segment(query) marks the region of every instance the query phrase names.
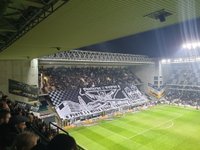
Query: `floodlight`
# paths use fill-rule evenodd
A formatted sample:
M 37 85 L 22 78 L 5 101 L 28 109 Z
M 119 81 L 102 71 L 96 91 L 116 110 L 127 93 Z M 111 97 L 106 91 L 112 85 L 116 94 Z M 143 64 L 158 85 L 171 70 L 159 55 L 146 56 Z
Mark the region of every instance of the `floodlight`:
M 162 59 L 161 62 L 161 63 L 165 64 L 167 62 L 166 59 Z
M 186 43 L 182 45 L 182 48 L 185 49 L 190 49 L 188 50 L 193 49 L 200 48 L 200 42 L 193 42 L 189 43 Z

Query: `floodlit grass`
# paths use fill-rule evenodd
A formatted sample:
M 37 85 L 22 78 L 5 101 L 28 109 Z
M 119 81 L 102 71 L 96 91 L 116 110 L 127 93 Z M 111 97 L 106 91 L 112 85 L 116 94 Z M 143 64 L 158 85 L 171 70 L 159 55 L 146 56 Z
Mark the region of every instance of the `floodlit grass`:
M 127 114 L 124 116 L 111 121 L 103 121 L 94 126 L 84 127 L 75 128 L 68 131 L 76 140 L 79 145 L 88 150 L 200 150 L 200 110 L 197 110 L 172 106 L 160 105 L 141 112 Z

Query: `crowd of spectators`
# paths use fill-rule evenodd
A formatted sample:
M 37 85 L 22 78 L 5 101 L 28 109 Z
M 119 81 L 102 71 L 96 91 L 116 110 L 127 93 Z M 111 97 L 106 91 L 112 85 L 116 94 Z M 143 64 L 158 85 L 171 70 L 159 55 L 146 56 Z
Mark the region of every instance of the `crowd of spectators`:
M 40 83 L 41 81 L 40 88 L 43 94 L 44 93 L 48 93 L 48 92 L 56 89 L 57 90 L 75 89 L 79 88 L 88 87 L 95 87 L 111 85 L 132 84 L 141 84 L 141 80 L 135 75 L 133 70 L 127 67 L 121 68 L 106 68 L 100 67 L 92 68 L 79 68 L 55 67 L 45 68 L 41 67 L 40 69 L 39 67 L 39 73 L 41 74 Z
M 165 99 L 171 103 L 180 103 L 184 105 L 199 106 L 200 104 L 200 92 L 198 91 L 186 90 L 180 89 L 182 90 L 178 89 L 168 89 L 166 92 Z
M 185 85 L 196 86 L 200 86 L 200 71 L 199 64 L 193 63 L 184 64 L 186 63 L 181 64 L 181 63 L 179 64 L 175 64 L 171 65 L 166 68 L 163 69 L 165 69 L 165 73 L 163 74 L 168 75 L 164 78 L 168 79 L 165 82 L 165 83 L 173 85 Z
M 28 110 L 23 109 L 18 106 L 18 104 L 9 100 L 7 96 L 2 94 L 2 92 L 1 91 L 0 104 L 0 150 L 33 150 L 50 150 L 53 148 L 48 148 L 48 145 L 52 145 L 51 147 L 55 146 L 54 144 L 56 140 L 53 138 L 57 137 L 56 138 L 61 136 L 62 138 L 60 139 L 67 139 L 67 138 L 72 140 L 71 142 L 75 143 L 74 139 L 68 135 L 63 136 L 61 135 L 56 135 L 58 134 L 55 129 L 50 128 L 47 124 L 37 117 L 32 113 Z M 39 141 L 39 138 L 42 134 L 43 138 L 51 142 L 46 146 L 43 142 L 42 144 L 41 137 Z M 75 147 L 75 144 L 70 145 Z M 66 149 L 65 147 L 65 150 L 72 150 L 70 149 Z M 60 150 L 62 150 L 61 147 Z
M 179 63 L 181 64 L 166 65 L 163 69 L 164 73 L 163 75 L 166 80 L 165 82 L 167 86 L 166 96 L 165 97 L 167 101 L 174 103 L 179 103 L 184 105 L 199 106 L 200 104 L 200 71 L 199 64 L 197 63 Z

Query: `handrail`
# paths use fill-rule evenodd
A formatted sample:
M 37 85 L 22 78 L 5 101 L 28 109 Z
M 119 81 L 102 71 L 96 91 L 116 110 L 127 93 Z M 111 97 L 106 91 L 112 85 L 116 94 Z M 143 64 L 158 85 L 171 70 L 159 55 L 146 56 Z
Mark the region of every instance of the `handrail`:
M 50 129 L 52 124 L 55 128 L 56 126 L 57 134 L 59 134 L 59 130 L 63 131 L 65 134 L 69 135 L 69 133 L 68 132 L 64 130 L 60 127 L 51 122 L 49 122 L 49 127 Z M 81 146 L 77 144 L 77 146 L 78 150 L 85 150 L 85 149 L 81 147 Z
M 30 129 L 40 137 L 43 142 L 45 142 L 45 146 L 46 145 L 48 144 L 50 140 L 45 137 L 39 130 L 32 126 L 30 126 Z
M 70 134 L 66 131 L 62 129 L 62 128 L 55 124 L 51 122 L 49 122 L 49 127 L 50 129 L 52 124 L 55 128 L 56 126 L 57 134 L 59 134 L 59 130 L 60 130 L 67 134 L 68 135 Z

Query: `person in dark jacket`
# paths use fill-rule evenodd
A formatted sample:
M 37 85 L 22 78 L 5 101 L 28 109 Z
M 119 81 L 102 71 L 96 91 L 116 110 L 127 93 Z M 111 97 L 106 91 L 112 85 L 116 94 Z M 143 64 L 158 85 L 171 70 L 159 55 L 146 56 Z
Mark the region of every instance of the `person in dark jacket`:
M 5 133 L 4 138 L 6 147 L 10 147 L 13 143 L 18 134 L 22 133 L 24 132 L 26 127 L 26 123 L 28 120 L 26 117 L 19 115 L 12 117 L 10 121 L 9 127 L 6 132 L 6 130 L 3 132 Z
M 50 142 L 47 147 L 47 150 L 77 150 L 77 145 L 75 140 L 72 136 L 65 134 L 59 134 L 55 136 Z

